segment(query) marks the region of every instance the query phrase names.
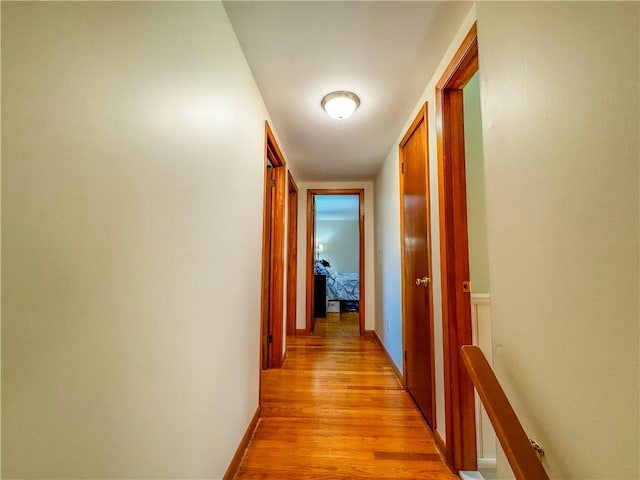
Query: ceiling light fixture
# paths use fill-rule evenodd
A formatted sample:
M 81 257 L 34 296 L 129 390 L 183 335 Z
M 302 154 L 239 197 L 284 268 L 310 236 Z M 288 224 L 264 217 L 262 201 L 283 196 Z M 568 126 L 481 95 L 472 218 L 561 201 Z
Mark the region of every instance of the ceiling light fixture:
M 350 117 L 360 105 L 360 98 L 355 94 L 348 91 L 336 91 L 325 95 L 321 102 L 322 107 L 332 118 L 340 120 Z

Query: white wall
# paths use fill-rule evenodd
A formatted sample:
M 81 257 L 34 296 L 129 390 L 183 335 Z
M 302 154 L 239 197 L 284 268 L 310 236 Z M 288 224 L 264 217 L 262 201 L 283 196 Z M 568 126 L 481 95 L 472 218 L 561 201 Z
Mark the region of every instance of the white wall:
M 397 149 L 392 149 L 377 175 L 375 185 L 375 203 L 376 221 L 375 228 L 376 308 L 375 331 L 398 369 L 402 371 L 403 366 L 402 337 L 402 297 L 401 258 L 399 200 L 399 183 L 398 156 Z
M 639 61 L 640 3 L 595 2 L 591 3 L 479 3 L 478 8 L 482 114 L 483 118 L 495 369 L 528 433 L 546 449 L 545 466 L 553 479 L 639 479 L 638 380 L 639 358 L 639 145 Z M 503 477 L 504 460 L 498 462 Z
M 307 258 L 306 254 L 307 248 L 306 240 L 307 234 L 307 189 L 364 189 L 364 205 L 365 213 L 364 222 L 365 236 L 364 240 L 365 246 L 364 256 L 365 260 L 365 277 L 364 281 L 365 291 L 365 330 L 373 330 L 375 317 L 374 250 L 374 186 L 372 181 L 364 181 L 360 182 L 298 182 L 299 193 L 298 200 L 298 254 L 297 329 L 304 329 L 306 325 L 306 272 Z
M 323 244 L 323 252 L 319 254 L 321 259 L 326 259 L 338 272 L 345 273 L 349 272 L 356 273 L 359 271 L 359 221 L 355 220 L 316 220 L 316 240 Z
M 473 5 L 453 36 L 451 42 L 428 84 L 389 153 L 376 178 L 376 259 L 378 271 L 377 296 L 378 300 L 375 329 L 398 367 L 402 369 L 402 323 L 400 233 L 399 176 L 398 145 L 413 120 L 424 103 L 428 101 L 428 148 L 430 167 L 430 186 L 432 247 L 432 280 L 434 311 L 434 336 L 436 407 L 436 429 L 445 440 L 443 355 L 441 282 L 440 269 L 438 194 L 437 187 L 438 182 L 435 113 L 435 87 L 452 57 L 475 20 L 475 8 Z
M 2 435 L 3 478 L 220 478 L 258 405 L 259 321 L 265 107 L 220 3 L 92 3 L 2 3 L 2 201 Z

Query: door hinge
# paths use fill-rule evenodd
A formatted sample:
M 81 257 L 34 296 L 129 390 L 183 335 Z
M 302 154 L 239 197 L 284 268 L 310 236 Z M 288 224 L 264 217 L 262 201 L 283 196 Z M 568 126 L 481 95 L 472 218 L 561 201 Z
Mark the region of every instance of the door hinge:
M 401 162 L 401 173 L 404 174 L 405 172 L 405 168 L 404 170 L 405 165 L 404 162 Z
M 404 362 L 406 366 L 407 360 L 407 352 L 405 349 L 404 354 Z
M 267 342 L 268 344 L 272 344 L 273 342 L 273 336 L 272 334 L 268 334 L 267 337 Z
M 276 181 L 275 179 L 271 179 L 270 184 L 270 185 L 273 189 L 276 185 Z

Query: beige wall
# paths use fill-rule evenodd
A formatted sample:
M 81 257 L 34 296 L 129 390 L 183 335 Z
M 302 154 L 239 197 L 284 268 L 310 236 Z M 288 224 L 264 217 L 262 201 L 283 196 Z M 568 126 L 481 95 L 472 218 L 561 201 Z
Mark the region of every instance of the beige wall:
M 2 478 L 220 478 L 258 405 L 259 317 L 265 107 L 220 3 L 92 3 L 2 3 L 2 257 Z
M 639 105 L 639 61 L 640 3 L 490 3 L 479 2 L 477 6 L 486 179 L 495 369 L 527 432 L 547 451 L 544 464 L 553 479 L 639 479 L 638 459 L 639 277 Z M 498 459 L 501 477 L 507 469 L 503 459 Z
M 306 255 L 307 247 L 306 243 L 307 229 L 307 189 L 364 189 L 365 226 L 365 235 L 364 239 L 365 247 L 365 277 L 364 281 L 365 291 L 365 329 L 373 331 L 375 314 L 374 263 L 374 193 L 373 182 L 367 181 L 360 182 L 298 182 L 299 193 L 298 240 L 298 256 L 297 329 L 305 329 L 306 315 L 306 266 L 307 259 Z

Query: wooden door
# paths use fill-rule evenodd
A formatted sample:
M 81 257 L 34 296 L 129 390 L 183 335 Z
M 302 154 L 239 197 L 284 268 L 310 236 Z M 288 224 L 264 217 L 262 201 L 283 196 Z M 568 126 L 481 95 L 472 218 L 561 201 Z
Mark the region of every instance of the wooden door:
M 286 164 L 269 126 L 265 122 L 265 194 L 264 201 L 261 312 L 261 364 L 263 369 L 281 367 L 283 358 L 283 321 L 284 287 L 284 239 L 286 184 Z
M 272 329 L 271 320 L 271 298 L 272 256 L 271 256 L 273 240 L 272 216 L 274 173 L 274 168 L 268 160 L 267 162 L 265 176 L 265 192 L 263 238 L 262 277 L 263 275 L 262 300 L 262 305 L 261 340 L 262 344 L 261 353 L 261 364 L 263 369 L 268 369 L 270 365 L 270 347 L 269 336 Z
M 427 142 L 426 104 L 419 113 L 400 144 L 401 245 L 403 261 L 403 302 L 404 376 L 405 386 L 430 426 L 435 429 L 434 373 L 431 266 L 431 251 L 429 201 L 429 184 Z
M 289 336 L 296 334 L 297 286 L 297 251 L 298 231 L 297 227 L 298 217 L 298 188 L 290 172 L 288 172 L 288 202 L 287 206 L 288 212 L 287 269 L 287 304 L 286 321 L 287 327 L 286 334 Z

